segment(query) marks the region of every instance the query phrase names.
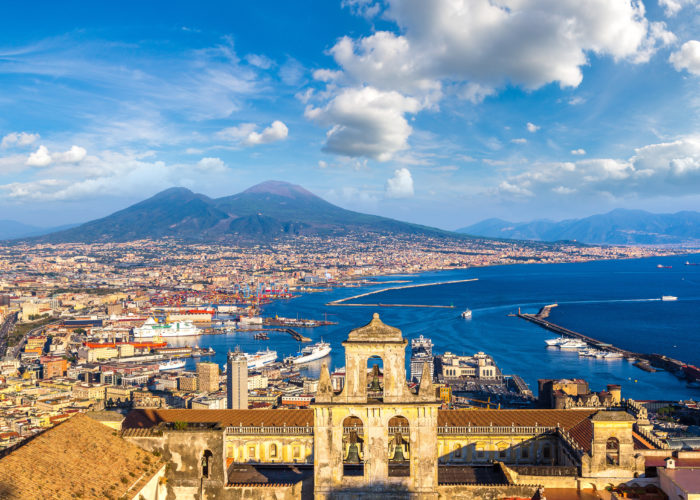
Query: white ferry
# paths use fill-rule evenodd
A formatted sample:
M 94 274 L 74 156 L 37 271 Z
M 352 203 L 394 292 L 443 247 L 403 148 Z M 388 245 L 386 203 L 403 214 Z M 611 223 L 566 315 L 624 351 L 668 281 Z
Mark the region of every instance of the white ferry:
M 469 309 L 467 309 L 461 313 L 461 317 L 464 319 L 471 319 L 472 317 L 472 311 Z
M 185 367 L 186 361 L 183 359 L 170 359 L 169 361 L 159 364 L 159 371 L 169 370 L 180 369 Z
M 555 347 L 560 345 L 568 341 L 569 339 L 562 336 L 562 337 L 544 340 L 547 346 Z
M 243 353 L 247 360 L 247 365 L 248 369 L 257 369 L 269 364 L 274 363 L 277 359 L 278 355 L 277 351 L 274 351 L 269 349 L 263 351 L 259 351 L 254 354 Z
M 329 343 L 322 341 L 303 348 L 298 355 L 285 358 L 285 362 L 289 364 L 302 364 L 323 358 L 331 352 L 331 347 Z
M 202 332 L 189 321 L 180 321 L 172 323 L 158 323 L 155 318 L 151 317 L 141 326 L 133 329 L 134 338 L 172 337 L 189 336 L 198 336 Z
M 565 342 L 560 344 L 559 343 L 559 348 L 562 349 L 582 349 L 587 347 L 588 345 L 584 342 L 580 340 L 574 339 L 570 339 Z
M 662 302 L 663 301 L 674 301 L 678 300 L 678 297 L 675 296 L 665 295 L 661 297 Z

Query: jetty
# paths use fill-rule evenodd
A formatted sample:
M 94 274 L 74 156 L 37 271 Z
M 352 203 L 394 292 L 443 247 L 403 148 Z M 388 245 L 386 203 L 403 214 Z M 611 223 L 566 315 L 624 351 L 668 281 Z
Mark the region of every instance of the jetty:
M 257 332 L 255 333 L 264 332 L 277 332 L 288 333 L 291 337 L 300 342 L 311 342 L 312 339 L 305 336 L 294 330 L 290 328 L 276 328 L 258 329 L 246 328 L 237 330 L 239 332 Z
M 330 306 L 371 307 L 403 307 L 426 308 L 440 308 L 453 309 L 455 305 L 437 305 L 415 304 L 395 304 L 373 303 L 365 303 L 349 302 L 362 298 L 389 291 L 414 288 L 452 284 L 478 281 L 478 278 L 470 278 L 472 279 L 456 280 L 433 283 L 417 284 L 394 287 L 389 287 L 332 301 L 325 305 Z
M 654 354 L 639 353 L 622 349 L 611 344 L 603 342 L 594 338 L 566 328 L 546 320 L 552 308 L 558 306 L 555 304 L 545 306 L 536 314 L 531 314 L 523 313 L 519 310 L 514 316 L 528 321 L 534 323 L 543 328 L 563 336 L 578 339 L 599 350 L 619 353 L 625 358 L 630 361 L 634 361 L 634 366 L 644 371 L 655 373 L 658 369 L 662 369 L 676 375 L 683 372 L 689 365 L 683 362 L 664 355 L 653 353 Z M 686 376 L 690 381 L 694 379 L 686 374 Z

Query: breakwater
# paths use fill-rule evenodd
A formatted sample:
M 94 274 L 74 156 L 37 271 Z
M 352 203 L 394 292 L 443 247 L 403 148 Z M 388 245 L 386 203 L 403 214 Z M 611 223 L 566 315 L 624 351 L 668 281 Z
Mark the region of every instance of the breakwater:
M 516 316 L 536 324 L 541 327 L 558 334 L 567 337 L 579 339 L 590 346 L 602 351 L 619 353 L 626 359 L 630 361 L 634 361 L 634 365 L 642 370 L 649 372 L 657 371 L 653 367 L 659 368 L 677 375 L 684 372 L 688 365 L 681 361 L 659 354 L 651 354 L 634 352 L 617 347 L 609 343 L 606 343 L 594 338 L 566 328 L 546 320 L 552 308 L 557 306 L 557 304 L 544 306 L 537 314 L 531 314 L 523 313 L 519 310 Z M 687 373 L 684 375 L 691 380 L 696 380 Z
M 446 281 L 434 283 L 416 284 L 397 287 L 389 287 L 344 298 L 329 302 L 325 305 L 330 306 L 373 307 L 404 307 L 427 308 L 446 308 L 450 309 L 456 307 L 453 305 L 437 305 L 415 304 L 394 304 L 372 303 L 363 303 L 349 302 L 362 298 L 385 292 L 407 289 L 452 284 L 463 283 L 467 282 L 478 281 L 478 278 L 470 278 L 470 279 Z

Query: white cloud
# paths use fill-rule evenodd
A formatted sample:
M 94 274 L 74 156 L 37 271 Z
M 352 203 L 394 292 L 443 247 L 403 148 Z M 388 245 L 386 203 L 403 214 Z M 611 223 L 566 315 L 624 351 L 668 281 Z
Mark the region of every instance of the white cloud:
M 585 100 L 584 98 L 579 96 L 575 96 L 568 101 L 569 104 L 574 106 L 579 105 L 580 105 L 586 102 L 586 98 Z
M 584 149 L 581 148 L 577 149 L 571 150 L 571 154 L 574 155 L 585 155 L 586 153 L 586 151 Z
M 399 168 L 394 171 L 394 176 L 390 178 L 386 181 L 385 192 L 385 196 L 388 198 L 403 198 L 412 197 L 414 194 L 414 185 L 411 173 L 407 168 Z
M 87 153 L 86 149 L 79 146 L 73 145 L 68 151 L 61 153 L 55 153 L 50 156 L 52 160 L 57 163 L 77 163 L 81 161 L 86 157 Z
M 543 195 L 549 192 L 572 194 L 575 190 L 577 195 L 594 197 L 601 196 L 618 198 L 630 196 L 645 196 L 643 197 L 692 195 L 700 191 L 700 136 L 687 136 L 675 141 L 644 146 L 635 150 L 635 154 L 628 159 L 612 159 L 608 158 L 584 159 L 573 162 L 552 163 L 535 165 L 528 171 L 509 177 L 499 186 L 498 191 L 505 194 L 516 194 Z
M 662 23 L 649 23 L 642 2 L 626 0 L 590 0 L 584 3 L 577 0 L 468 0 L 387 0 L 389 7 L 383 16 L 397 23 L 402 35 L 383 30 L 355 41 L 345 36 L 330 50 L 336 61 L 352 79 L 386 90 L 397 90 L 408 93 L 438 89 L 441 81 L 472 82 L 487 88 L 499 87 L 509 83 L 534 89 L 556 81 L 563 87 L 577 87 L 582 79 L 581 67 L 588 63 L 587 53 L 639 62 L 647 61 L 657 47 L 669 43 L 671 36 Z
M 526 125 L 528 132 L 533 133 L 537 132 L 541 127 L 534 124 L 530 122 L 529 121 Z
M 700 75 L 700 41 L 695 40 L 691 40 L 684 43 L 679 50 L 671 54 L 669 60 L 677 71 L 681 71 L 684 69 L 695 75 Z
M 693 5 L 697 0 L 658 0 L 659 5 L 664 8 L 666 17 L 670 17 L 675 16 L 684 6 L 689 5 Z
M 220 131 L 216 134 L 219 138 L 236 143 L 243 146 L 252 146 L 262 144 L 267 144 L 286 139 L 288 135 L 288 127 L 282 122 L 276 119 L 271 125 L 262 130 L 262 132 L 257 132 L 259 126 L 253 123 L 244 123 L 237 126 L 229 127 Z
M 376 16 L 381 11 L 381 6 L 379 1 L 371 0 L 342 0 L 341 7 L 345 8 L 349 8 L 354 15 L 359 15 L 369 19 Z
M 323 161 L 324 160 L 319 160 L 318 163 L 319 168 L 324 169 L 328 167 L 328 166 L 327 162 Z
M 523 144 L 527 143 L 527 139 L 523 138 L 516 138 L 511 140 L 511 143 L 518 144 Z
M 288 135 L 288 128 L 283 122 L 276 120 L 268 127 L 264 129 L 261 133 L 251 132 L 245 140 L 244 143 L 248 145 L 266 144 L 286 139 Z
M 245 59 L 248 63 L 256 67 L 263 69 L 268 69 L 273 66 L 273 61 L 269 58 L 263 55 L 253 54 L 248 54 Z
M 40 145 L 38 149 L 33 153 L 30 154 L 26 162 L 28 166 L 44 167 L 49 165 L 52 160 L 51 156 L 48 151 L 48 150 L 44 145 Z
M 0 148 L 3 149 L 16 146 L 22 147 L 27 146 L 32 144 L 39 139 L 39 134 L 35 134 L 23 132 L 13 132 L 4 136 L 0 142 Z
M 62 153 L 55 153 L 51 154 L 46 146 L 40 145 L 38 149 L 33 153 L 31 153 L 26 161 L 26 166 L 45 167 L 53 163 L 63 164 L 78 163 L 85 159 L 87 152 L 85 149 L 79 146 L 73 145 L 69 150 Z
M 320 124 L 331 126 L 326 135 L 326 141 L 323 151 L 352 157 L 365 157 L 385 161 L 391 158 L 393 154 L 407 147 L 407 140 L 412 130 L 404 115 L 408 113 L 415 113 L 422 108 L 418 101 L 394 91 L 386 92 L 370 87 L 344 89 L 323 107 L 308 106 L 305 112 L 306 117 Z
M 197 164 L 197 169 L 208 172 L 222 172 L 226 171 L 226 166 L 224 162 L 220 158 L 216 157 L 203 157 Z

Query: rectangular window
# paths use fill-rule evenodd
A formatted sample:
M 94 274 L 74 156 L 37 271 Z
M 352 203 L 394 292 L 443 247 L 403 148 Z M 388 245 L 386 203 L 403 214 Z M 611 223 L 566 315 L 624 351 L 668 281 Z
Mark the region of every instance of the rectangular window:
M 462 451 L 461 446 L 457 445 L 455 448 L 454 452 L 454 456 L 457 457 L 461 457 L 462 455 Z
M 521 449 L 521 458 L 525 459 L 529 458 L 529 449 L 525 447 Z
M 248 450 L 248 454 L 249 458 L 255 458 L 255 448 L 254 446 L 250 446 Z
M 479 449 L 478 451 L 477 449 L 476 456 L 479 458 L 483 458 L 484 456 L 484 450 Z
M 296 458 L 300 458 L 300 447 L 298 446 L 294 446 L 293 449 L 293 458 L 298 459 Z
M 499 458 L 506 458 L 507 452 L 505 449 L 499 451 Z

